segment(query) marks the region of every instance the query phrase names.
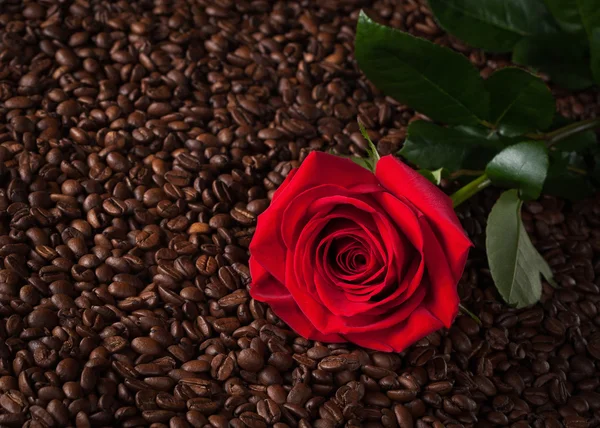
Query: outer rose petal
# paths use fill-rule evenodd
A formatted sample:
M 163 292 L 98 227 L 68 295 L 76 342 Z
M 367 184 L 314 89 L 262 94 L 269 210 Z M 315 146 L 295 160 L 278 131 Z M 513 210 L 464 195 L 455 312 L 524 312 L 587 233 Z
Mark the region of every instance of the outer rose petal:
M 402 196 L 412 203 L 427 218 L 442 246 L 454 278 L 455 282 L 459 281 L 464 268 L 464 252 L 472 245 L 461 225 L 455 213 L 450 198 L 417 172 L 394 157 L 389 155 L 380 159 L 376 167 L 376 175 L 383 187 L 396 196 Z
M 278 317 L 286 323 L 298 333 L 307 338 L 313 340 L 335 343 L 346 342 L 344 338 L 336 334 L 322 334 L 316 329 L 300 309 L 287 289 L 263 268 L 254 258 L 250 258 L 250 267 L 252 272 L 253 280 L 250 290 L 250 294 L 254 299 L 269 304 Z
M 458 313 L 459 305 L 459 297 L 457 291 L 457 282 L 453 279 L 451 270 L 445 254 L 432 230 L 426 218 L 420 218 L 424 239 L 426 243 L 425 252 L 425 261 L 429 279 L 430 297 L 424 301 L 423 306 L 429 309 L 431 313 L 437 317 L 445 326 L 449 328 Z M 466 261 L 468 250 L 464 250 L 462 254 L 456 254 L 460 261 L 461 273 Z
M 283 193 L 295 175 L 298 171 L 298 168 L 294 168 L 289 172 L 284 181 L 274 193 L 272 197 L 272 203 Z
M 415 342 L 435 331 L 443 327 L 439 319 L 431 314 L 427 309 L 421 307 L 414 311 L 406 321 L 386 329 L 361 333 L 351 333 L 343 335 L 347 340 L 361 346 L 381 351 L 392 352 L 400 352 Z

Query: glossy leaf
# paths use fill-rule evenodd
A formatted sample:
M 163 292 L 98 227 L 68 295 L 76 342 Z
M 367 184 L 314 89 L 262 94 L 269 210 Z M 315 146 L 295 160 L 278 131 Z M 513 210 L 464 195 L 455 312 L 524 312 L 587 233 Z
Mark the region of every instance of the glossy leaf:
M 578 0 L 544 0 L 547 7 L 561 28 L 567 32 L 576 32 L 584 30 L 578 4 Z
M 593 149 L 597 147 L 597 141 L 596 132 L 592 130 L 578 133 L 570 136 L 552 145 L 552 151 L 565 152 L 582 152 L 589 149 Z M 548 132 L 563 128 L 574 123 L 574 121 L 559 114 L 556 114 L 553 120 L 553 122 Z
M 595 180 L 596 185 L 600 185 L 600 149 L 596 148 L 593 152 L 593 159 L 594 163 L 592 172 L 591 176 L 593 180 Z
M 456 129 L 442 127 L 428 121 L 415 121 L 410 124 L 407 131 L 407 136 L 403 147 L 400 152 L 403 157 L 422 168 L 433 170 L 444 168 L 451 172 L 462 168 L 473 169 L 483 169 L 489 160 L 502 149 L 502 145 L 495 141 L 490 141 L 475 135 L 471 135 Z
M 522 137 L 509 137 L 500 135 L 498 131 L 486 127 L 480 126 L 454 126 L 453 128 L 469 135 L 476 136 L 480 137 L 490 142 L 495 147 L 503 148 L 507 146 L 515 144 L 523 141 Z
M 418 170 L 419 175 L 420 174 L 432 183 L 436 185 L 440 185 L 442 179 L 444 174 L 444 168 L 440 168 L 436 170 L 430 170 L 424 169 Z
M 348 158 L 358 165 L 371 171 L 374 172 L 375 168 L 374 164 L 372 163 L 370 159 L 354 156 L 352 156 Z
M 369 80 L 386 94 L 435 120 L 449 124 L 474 124 L 487 117 L 489 98 L 478 71 L 466 57 L 451 50 L 391 28 L 377 24 L 362 11 L 358 20 L 355 44 L 355 54 L 358 64 Z
M 429 0 L 429 4 L 435 16 L 442 28 L 473 46 L 490 51 L 505 52 L 510 52 L 518 41 L 527 36 L 552 33 L 557 31 L 557 27 L 549 11 L 541 0 Z
M 579 156 L 573 152 L 569 153 L 565 152 L 553 152 L 550 157 L 550 164 L 545 182 L 544 181 L 543 193 L 574 201 L 591 196 L 594 192 L 594 188 L 587 177 L 570 169 L 572 168 L 578 171 L 587 170 L 587 166 L 583 161 L 583 157 Z
M 596 82 L 600 84 L 600 3 L 596 0 L 544 0 L 551 12 L 555 17 L 563 29 L 568 32 L 577 32 L 584 31 L 587 36 L 590 49 L 590 68 Z
M 486 230 L 486 247 L 491 274 L 497 288 L 503 298 L 507 303 L 520 308 L 536 303 L 541 297 L 542 287 L 540 275 L 553 284 L 552 273 L 548 265 L 533 245 L 525 229 L 521 219 L 521 210 L 522 202 L 519 198 L 517 190 L 509 190 L 502 194 L 490 213 Z
M 588 41 L 580 35 L 561 34 L 557 35 L 530 37 L 521 40 L 514 48 L 512 59 L 514 63 L 529 66 L 547 74 L 557 84 L 572 90 L 581 90 L 593 85 L 594 81 L 590 70 Z
M 545 83 L 535 76 L 521 69 L 510 67 L 495 72 L 486 82 L 486 87 L 491 96 L 490 115 L 490 122 L 497 127 L 502 135 L 515 136 L 538 130 L 544 130 L 551 125 L 556 108 L 554 98 Z
M 600 27 L 594 29 L 590 37 L 591 64 L 592 73 L 595 80 L 596 84 L 600 84 Z
M 555 150 L 563 152 L 581 152 L 590 149 L 594 147 L 598 144 L 597 142 L 596 133 L 593 131 L 587 131 L 582 133 L 574 135 L 558 142 L 553 147 Z
M 543 142 L 539 141 L 531 141 L 529 142 L 523 142 L 506 148 L 492 159 L 486 168 L 486 173 L 494 185 L 505 187 L 513 187 L 521 190 L 521 194 L 524 199 L 537 199 L 541 192 L 547 174 L 549 163 L 547 148 Z
M 587 35 L 590 46 L 591 68 L 596 83 L 600 83 L 600 3 L 596 0 L 576 0 L 585 31 Z

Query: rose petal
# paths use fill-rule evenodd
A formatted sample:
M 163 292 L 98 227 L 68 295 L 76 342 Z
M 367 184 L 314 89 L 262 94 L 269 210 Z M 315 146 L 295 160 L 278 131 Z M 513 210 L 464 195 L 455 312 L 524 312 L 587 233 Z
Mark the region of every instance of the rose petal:
M 443 327 L 442 323 L 425 308 L 417 308 L 410 316 L 407 320 L 402 323 L 383 330 L 371 331 L 360 333 L 351 333 L 343 335 L 346 339 L 360 346 L 381 351 L 390 352 L 401 352 L 409 346 L 431 333 Z
M 344 288 L 350 291 L 358 291 L 377 280 L 385 270 L 385 265 L 381 246 L 375 241 L 370 240 L 368 249 L 369 253 L 367 263 L 361 271 L 353 272 L 342 272 L 328 260 L 328 256 L 331 250 L 332 243 L 340 236 L 357 238 L 363 234 L 365 240 L 369 240 L 370 235 L 360 228 L 355 229 L 341 230 L 327 236 L 326 240 L 320 242 L 316 252 L 320 259 L 317 259 L 315 265 L 317 269 L 322 269 L 325 276 L 329 275 L 332 279 L 336 278 L 344 283 Z
M 280 233 L 287 248 L 290 249 L 294 247 L 300 234 L 307 222 L 315 218 L 320 218 L 327 215 L 340 204 L 353 206 L 361 209 L 369 213 L 375 212 L 370 204 L 372 199 L 360 192 L 378 192 L 382 190 L 379 186 L 360 186 L 360 191 L 351 190 L 340 186 L 328 184 L 324 184 L 306 190 L 295 197 L 284 210 L 280 226 L 281 228 Z M 368 227 L 374 222 L 367 222 L 365 225 Z
M 380 159 L 376 167 L 376 175 L 382 185 L 396 196 L 403 196 L 422 212 L 429 222 L 444 249 L 445 258 L 448 262 L 455 281 L 459 281 L 463 268 L 462 263 L 464 251 L 472 246 L 456 215 L 450 198 L 416 171 L 398 160 L 394 156 L 388 155 Z
M 314 340 L 333 343 L 339 343 L 345 341 L 339 334 L 324 334 L 315 328 L 310 321 L 299 308 L 289 291 L 271 275 L 255 260 L 251 258 L 250 263 L 253 274 L 253 282 L 250 288 L 250 294 L 254 299 L 269 304 L 278 317 L 285 322 L 295 331 L 299 334 L 309 339 Z
M 271 202 L 271 206 L 285 190 L 293 179 L 299 169 L 297 168 L 293 168 L 288 174 L 283 182 L 276 190 L 273 194 Z
M 425 259 L 430 285 L 430 293 L 424 304 L 430 311 L 435 316 L 447 327 L 449 328 L 458 312 L 459 304 L 459 297 L 457 291 L 457 283 L 447 261 L 446 255 L 436 237 L 426 218 L 422 217 L 420 220 L 422 232 L 427 245 L 425 249 Z M 464 268 L 468 254 L 468 247 L 460 253 L 456 255 L 457 261 L 457 268 L 460 267 L 460 277 Z
M 375 331 L 392 327 L 402 322 L 410 316 L 414 310 L 420 306 L 425 298 L 427 293 L 426 286 L 419 289 L 400 305 L 383 315 L 375 313 L 371 309 L 366 312 L 358 312 L 351 316 L 344 316 L 332 314 L 327 314 L 321 318 L 315 319 L 309 317 L 317 328 L 324 333 L 351 333 Z M 357 306 L 364 303 L 349 302 L 343 303 L 341 299 L 335 299 L 325 302 L 327 308 L 335 307 L 336 303 L 338 307 L 343 307 L 344 310 L 353 309 Z M 316 273 L 314 282 L 327 281 L 327 279 L 321 277 Z

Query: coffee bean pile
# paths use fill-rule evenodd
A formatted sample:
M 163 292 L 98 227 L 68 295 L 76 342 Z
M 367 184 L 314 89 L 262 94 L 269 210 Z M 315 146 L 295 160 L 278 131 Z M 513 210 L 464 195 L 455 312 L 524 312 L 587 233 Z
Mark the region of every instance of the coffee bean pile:
M 461 315 L 450 330 L 433 333 L 400 355 L 372 352 L 349 345 L 317 343 L 298 337 L 265 305 L 249 298 L 248 248 L 257 219 L 286 175 L 313 149 L 361 155 L 366 148 L 355 119 L 362 120 L 382 155 L 397 151 L 403 141 L 407 123 L 420 116 L 379 93 L 359 72 L 352 56 L 355 21 L 362 6 L 377 20 L 462 51 L 486 74 L 508 62 L 470 49 L 440 32 L 423 2 L 412 0 L 302 0 L 298 1 L 254 0 L 0 0 L 0 427 L 202 427 L 206 428 L 463 427 L 600 427 L 600 199 L 573 205 L 549 197 L 526 205 L 524 220 L 538 246 L 555 271 L 560 290 L 545 286 L 542 304 L 518 311 L 503 305 L 493 287 L 482 248 L 485 217 L 497 193 L 490 191 L 460 211 L 462 222 L 476 244 L 459 289 L 465 303 L 483 323 Z M 588 117 L 598 112 L 595 94 L 563 95 L 557 106 L 566 115 Z

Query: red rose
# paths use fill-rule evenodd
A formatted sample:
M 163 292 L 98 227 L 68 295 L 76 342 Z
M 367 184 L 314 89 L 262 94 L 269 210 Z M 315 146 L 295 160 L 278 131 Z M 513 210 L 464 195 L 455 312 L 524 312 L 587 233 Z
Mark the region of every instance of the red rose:
M 349 160 L 319 152 L 312 152 L 298 169 L 293 170 L 275 194 L 269 208 L 259 216 L 257 228 L 250 246 L 252 283 L 250 293 L 254 299 L 267 303 L 277 315 L 299 334 L 310 339 L 327 342 L 351 342 L 372 349 L 398 352 L 442 326 L 450 327 L 458 311 L 457 284 L 463 272 L 470 244 L 456 216 L 449 198 L 436 187 L 412 169 L 391 156 L 384 157 L 377 163 L 375 174 Z

